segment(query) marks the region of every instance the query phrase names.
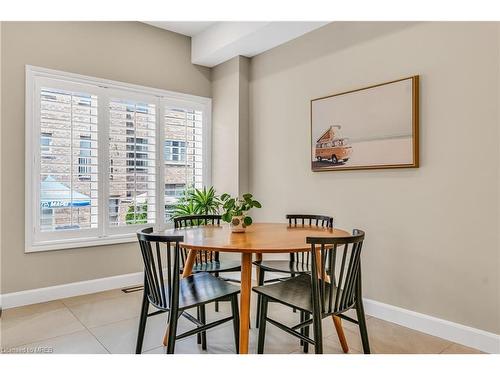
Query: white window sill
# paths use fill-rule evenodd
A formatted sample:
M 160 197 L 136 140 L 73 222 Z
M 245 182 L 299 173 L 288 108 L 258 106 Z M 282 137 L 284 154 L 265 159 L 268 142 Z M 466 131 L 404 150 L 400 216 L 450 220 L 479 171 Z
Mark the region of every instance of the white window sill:
M 68 240 L 68 239 L 57 241 L 40 242 L 35 244 L 26 244 L 25 253 L 29 253 L 45 251 L 62 250 L 74 248 L 92 247 L 97 246 L 112 245 L 116 244 L 137 242 L 137 237 L 136 233 L 127 233 L 129 234 L 115 235 L 99 238 L 79 238 Z

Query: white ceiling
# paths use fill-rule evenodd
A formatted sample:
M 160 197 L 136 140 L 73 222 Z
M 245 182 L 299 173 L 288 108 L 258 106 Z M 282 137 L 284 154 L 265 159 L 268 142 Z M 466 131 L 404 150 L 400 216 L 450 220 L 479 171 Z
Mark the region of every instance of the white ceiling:
M 216 23 L 215 21 L 211 22 L 199 21 L 154 21 L 150 22 L 144 22 L 151 25 L 157 27 L 192 37 L 197 34 L 204 30 L 210 26 Z
M 219 21 L 215 22 L 195 22 L 189 21 L 183 22 L 158 21 L 145 23 L 174 32 L 190 36 L 192 40 L 191 47 L 191 63 L 211 67 L 224 62 L 238 55 L 252 57 L 298 37 L 327 24 L 328 22 L 226 22 Z

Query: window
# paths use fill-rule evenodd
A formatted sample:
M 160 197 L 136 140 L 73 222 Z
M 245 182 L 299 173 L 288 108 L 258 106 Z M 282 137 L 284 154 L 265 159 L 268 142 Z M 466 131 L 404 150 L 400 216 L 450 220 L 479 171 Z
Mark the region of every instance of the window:
M 80 181 L 89 181 L 91 178 L 91 174 L 92 168 L 91 170 L 92 159 L 91 154 L 92 144 L 91 137 L 87 135 L 80 135 L 80 155 L 78 159 L 78 169 L 79 177 Z
M 153 226 L 160 229 L 170 225 L 171 210 L 186 188 L 210 185 L 209 167 L 210 99 L 137 86 L 27 66 L 26 162 L 26 252 L 135 241 L 136 231 L 142 227 Z
M 165 188 L 165 222 L 171 221 L 171 214 L 178 199 L 183 193 L 186 188 L 201 188 L 204 183 L 203 141 L 204 137 L 203 128 L 203 111 L 195 107 L 181 106 L 167 106 L 165 109 L 164 121 L 165 147 L 164 157 L 165 179 L 166 183 Z
M 39 90 L 39 118 L 40 144 L 39 185 L 40 189 L 39 218 L 39 233 L 47 233 L 49 239 L 51 232 L 69 229 L 93 229 L 97 227 L 98 207 L 97 203 L 98 195 L 97 184 L 93 183 L 91 176 L 96 180 L 97 172 L 96 157 L 92 158 L 91 147 L 97 148 L 97 96 L 85 90 L 85 87 L 78 87 L 79 91 L 60 88 L 49 88 L 43 85 Z M 80 179 L 81 160 L 79 156 L 82 152 L 86 153 L 85 179 Z M 82 150 L 81 139 L 85 139 L 85 144 Z M 91 167 L 93 159 L 95 166 Z
M 165 143 L 165 160 L 168 164 L 168 162 L 184 162 L 186 159 L 186 141 L 167 140 Z
M 52 133 L 48 132 L 41 132 L 40 142 L 41 148 L 40 147 L 41 154 L 41 158 L 44 159 L 49 159 L 49 160 L 54 158 L 54 155 L 52 155 L 52 150 L 50 146 L 52 145 Z
M 156 170 L 155 161 L 156 153 L 155 149 L 156 135 L 156 104 L 120 99 L 111 99 L 110 104 L 110 117 L 109 158 L 112 162 L 113 169 L 110 173 L 109 186 L 113 202 L 109 204 L 117 205 L 118 216 L 113 211 L 109 217 L 110 226 L 124 226 L 138 224 L 154 224 L 156 216 Z M 119 215 L 121 211 L 125 215 Z
M 40 226 L 42 231 L 50 230 L 53 226 L 54 219 L 53 210 L 52 208 L 41 208 L 41 215 Z
M 168 222 L 172 220 L 173 213 L 175 209 L 175 206 L 179 198 L 183 196 L 186 188 L 186 183 L 165 183 L 165 221 Z
M 186 185 L 181 183 L 182 184 L 167 184 L 169 183 L 165 184 L 165 196 L 168 197 L 173 197 L 177 198 L 182 196 L 184 192 L 185 188 Z
M 109 219 L 111 223 L 117 223 L 119 219 L 119 207 L 120 197 L 118 196 L 110 196 L 109 201 L 109 207 L 108 211 Z

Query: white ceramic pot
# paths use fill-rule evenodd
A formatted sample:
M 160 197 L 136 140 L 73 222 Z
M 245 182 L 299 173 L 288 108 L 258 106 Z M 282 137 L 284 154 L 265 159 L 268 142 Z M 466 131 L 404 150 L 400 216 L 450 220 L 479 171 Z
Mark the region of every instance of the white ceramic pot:
M 232 232 L 236 233 L 245 232 L 246 228 L 246 226 L 244 223 L 245 214 L 240 216 L 233 216 L 233 217 L 230 224 Z

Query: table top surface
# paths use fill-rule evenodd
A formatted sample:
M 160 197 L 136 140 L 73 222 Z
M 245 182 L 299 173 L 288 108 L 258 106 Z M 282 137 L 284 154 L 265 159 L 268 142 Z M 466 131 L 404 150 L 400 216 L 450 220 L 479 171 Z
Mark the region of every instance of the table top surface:
M 344 230 L 333 228 L 327 228 L 305 225 L 292 225 L 281 223 L 255 223 L 246 228 L 246 232 L 242 233 L 232 233 L 229 225 L 224 224 L 219 226 L 215 225 L 175 229 L 169 229 L 161 233 L 167 235 L 183 235 L 185 240 L 181 242 L 181 246 L 189 249 L 200 250 L 217 250 L 223 252 L 256 253 L 268 253 L 293 252 L 309 250 L 311 246 L 306 243 L 306 237 L 344 237 L 352 235 Z

